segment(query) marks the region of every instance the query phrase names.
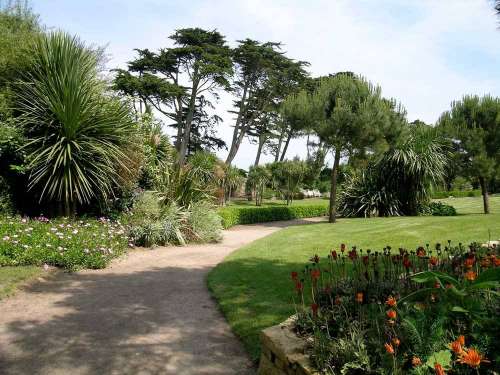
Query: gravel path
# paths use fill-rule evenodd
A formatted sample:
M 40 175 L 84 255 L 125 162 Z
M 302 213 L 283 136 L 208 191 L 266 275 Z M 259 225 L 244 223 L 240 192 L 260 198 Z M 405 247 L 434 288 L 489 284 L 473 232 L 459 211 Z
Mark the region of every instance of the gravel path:
M 0 302 L 0 374 L 174 374 L 178 375 L 189 374 L 254 374 L 255 370 L 240 342 L 233 334 L 206 287 L 206 274 L 228 254 L 238 248 L 284 227 L 309 222 L 304 220 L 237 227 L 225 231 L 223 241 L 218 244 L 163 248 L 133 251 L 104 270 L 88 270 L 70 274 L 61 272 L 28 286 L 13 297 Z

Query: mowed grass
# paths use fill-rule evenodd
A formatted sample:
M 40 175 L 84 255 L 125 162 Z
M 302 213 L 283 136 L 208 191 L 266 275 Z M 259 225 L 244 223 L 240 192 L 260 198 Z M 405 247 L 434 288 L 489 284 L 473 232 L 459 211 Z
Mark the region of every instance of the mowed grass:
M 456 207 L 459 216 L 451 217 L 405 217 L 358 219 L 341 219 L 335 224 L 322 223 L 291 227 L 282 230 L 244 247 L 231 254 L 209 274 L 208 281 L 209 287 L 216 298 L 234 331 L 241 339 L 254 360 L 258 359 L 260 353 L 259 334 L 262 329 L 280 323 L 294 312 L 292 297 L 293 286 L 290 277 L 290 271 L 300 271 L 311 257 L 316 254 L 325 258 L 331 249 L 338 248 L 341 243 L 360 248 L 382 249 L 385 245 L 390 245 L 394 248 L 405 247 L 413 249 L 420 245 L 440 243 L 445 244 L 449 239 L 454 243 L 468 243 L 472 241 L 488 241 L 490 234 L 492 239 L 500 239 L 500 197 L 491 197 L 491 215 L 482 214 L 482 198 L 458 198 L 441 200 Z
M 310 205 L 324 204 L 326 207 L 329 203 L 328 198 L 307 198 L 305 199 L 295 200 L 291 203 L 293 206 Z M 246 207 L 249 206 L 255 206 L 255 200 L 249 201 L 246 199 L 240 199 L 242 198 L 235 199 L 233 198 L 229 203 L 228 201 L 228 206 L 242 206 Z M 276 200 L 264 199 L 261 206 L 265 207 L 266 206 L 286 206 L 286 201 L 282 200 Z
M 22 284 L 34 279 L 42 274 L 43 270 L 41 267 L 33 266 L 7 266 L 3 267 L 0 267 L 0 300 L 13 294 L 14 294 L 18 287 Z

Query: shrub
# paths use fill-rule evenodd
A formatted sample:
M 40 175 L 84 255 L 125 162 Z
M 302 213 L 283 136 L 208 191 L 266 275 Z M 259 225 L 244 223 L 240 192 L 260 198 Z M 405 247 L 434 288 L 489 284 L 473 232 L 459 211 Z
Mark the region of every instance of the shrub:
M 301 218 L 323 216 L 328 215 L 328 206 L 319 204 L 317 205 L 277 206 L 261 207 L 225 207 L 218 210 L 219 215 L 222 217 L 222 224 L 225 229 L 235 225 L 268 222 Z
M 203 203 L 194 204 L 190 209 L 188 216 L 188 223 L 194 237 L 193 240 L 201 242 L 216 242 L 220 240 L 222 236 L 221 232 L 222 228 L 221 218 L 210 204 L 202 202 Z
M 298 303 L 295 327 L 298 333 L 310 339 L 313 344 L 312 360 L 321 373 L 334 374 L 368 373 L 373 374 L 432 374 L 437 365 L 453 374 L 491 374 L 498 368 L 500 341 L 500 296 L 497 292 L 500 287 L 500 247 L 482 248 L 477 244 L 452 246 L 450 240 L 444 248 L 438 243 L 432 250 L 428 245 L 419 247 L 414 251 L 403 249 L 394 252 L 389 245 L 380 251 L 356 249 L 347 250 L 344 244 L 325 257 L 313 256 L 302 272 L 292 272 L 291 277 Z
M 206 201 L 202 201 L 194 203 L 188 208 L 181 207 L 174 202 L 165 205 L 159 199 L 158 195 L 152 192 L 146 192 L 138 199 L 131 212 L 127 217 L 127 221 L 130 225 L 130 235 L 135 245 L 150 247 L 157 245 L 184 245 L 189 242 L 193 241 L 200 242 L 212 242 L 220 240 L 221 236 L 221 220 L 212 205 Z
M 61 219 L 50 221 L 43 217 L 34 219 L 14 217 L 1 217 L 0 222 L 0 266 L 35 265 L 46 264 L 65 268 L 72 271 L 82 268 L 103 268 L 114 258 L 122 254 L 127 247 L 128 242 L 125 227 L 118 222 L 112 222 L 105 218 L 74 221 L 66 219 Z
M 422 214 L 426 215 L 439 216 L 456 216 L 457 213 L 455 208 L 453 206 L 445 204 L 441 202 L 431 202 L 428 204 L 423 206 L 422 209 Z

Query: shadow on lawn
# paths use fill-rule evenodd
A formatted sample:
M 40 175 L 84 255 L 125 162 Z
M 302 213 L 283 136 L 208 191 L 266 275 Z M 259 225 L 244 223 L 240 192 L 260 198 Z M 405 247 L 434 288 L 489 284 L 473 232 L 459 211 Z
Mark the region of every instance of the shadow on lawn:
M 219 301 L 221 310 L 226 316 L 235 332 L 243 342 L 245 347 L 250 354 L 255 363 L 259 360 L 260 352 L 260 342 L 259 336 L 261 331 L 268 327 L 282 322 L 295 312 L 293 300 L 294 296 L 294 285 L 291 279 L 291 271 L 302 271 L 308 262 L 307 258 L 301 263 L 255 258 L 243 258 L 245 259 L 228 260 L 220 264 L 209 274 L 208 285 L 214 296 Z
M 214 301 L 203 289 L 207 268 L 193 269 L 166 267 L 148 271 L 123 274 L 113 273 L 85 272 L 73 274 L 62 274 L 54 280 L 30 286 L 26 290 L 25 298 L 54 298 L 54 308 L 47 315 L 42 311 L 36 311 L 32 315 L 27 311 L 10 312 L 10 316 L 0 316 L 0 374 L 135 374 L 139 373 L 152 374 L 160 373 L 181 374 L 252 374 L 251 365 L 234 337 L 227 330 Z

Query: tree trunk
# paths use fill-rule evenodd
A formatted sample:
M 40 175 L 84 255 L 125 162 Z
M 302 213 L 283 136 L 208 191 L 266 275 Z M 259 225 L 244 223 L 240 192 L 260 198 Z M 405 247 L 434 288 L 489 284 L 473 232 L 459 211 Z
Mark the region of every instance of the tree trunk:
M 287 137 L 282 154 L 281 153 L 280 161 L 284 161 L 285 155 L 287 151 L 290 141 L 292 137 L 292 131 L 290 131 Z
M 182 136 L 182 140 L 179 151 L 179 166 L 183 166 L 185 163 L 189 141 L 190 138 L 191 126 L 194 115 L 196 100 L 197 93 L 199 82 L 198 73 L 196 69 L 193 73 L 193 82 L 189 104 L 188 111 L 185 122 Z
M 483 199 L 483 205 L 485 215 L 490 213 L 489 201 L 489 198 L 487 189 L 487 185 L 486 181 L 484 177 L 479 177 L 479 180 L 481 188 Z
M 281 149 L 283 138 L 283 132 L 281 132 L 279 138 L 275 154 L 275 158 L 274 161 L 277 162 L 278 162 L 280 155 Z
M 336 223 L 336 216 L 337 212 L 336 205 L 337 180 L 338 169 L 340 160 L 340 148 L 336 146 L 335 153 L 334 162 L 331 175 L 331 187 L 330 196 L 329 219 L 329 223 Z
M 259 142 L 257 152 L 256 158 L 254 164 L 254 166 L 258 166 L 259 164 L 260 159 L 263 147 L 265 143 L 265 139 L 266 140 L 264 136 L 260 136 L 259 138 Z
M 245 101 L 247 97 L 248 89 L 248 81 L 244 86 L 242 95 L 236 120 L 234 128 L 232 140 L 229 152 L 226 160 L 226 164 L 230 165 L 235 157 L 240 145 L 246 130 L 245 126 L 240 127 L 241 122 L 245 109 Z

